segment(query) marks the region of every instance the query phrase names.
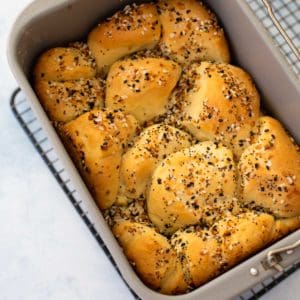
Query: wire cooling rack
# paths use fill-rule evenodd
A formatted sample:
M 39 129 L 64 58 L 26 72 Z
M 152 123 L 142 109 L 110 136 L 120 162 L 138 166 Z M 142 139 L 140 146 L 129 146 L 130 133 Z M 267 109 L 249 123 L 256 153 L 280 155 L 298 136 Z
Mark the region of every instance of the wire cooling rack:
M 293 42 L 296 48 L 300 49 L 300 0 L 269 0 L 270 3 L 273 9 L 275 16 L 289 37 Z M 284 38 L 278 29 L 274 25 L 264 5 L 262 0 L 246 0 L 249 6 L 259 19 L 265 28 L 271 35 L 276 45 L 277 45 L 289 64 L 292 69 L 299 78 L 300 75 L 300 61 L 292 50 L 286 42 Z
M 67 196 L 82 219 L 88 227 L 91 233 L 98 243 L 131 292 L 135 299 L 140 299 L 128 285 L 122 276 L 115 262 L 89 217 L 82 206 L 82 202 L 71 182 L 63 166 L 60 162 L 55 152 L 41 126 L 30 107 L 25 97 L 18 88 L 11 96 L 10 103 L 12 111 L 21 126 L 32 143 Z M 300 0 L 290 1 L 292 0 L 271 0 L 275 15 L 288 35 L 293 41 L 295 46 L 299 48 L 300 42 Z M 270 34 L 297 76 L 300 76 L 300 62 L 297 58 L 273 23 L 266 10 L 261 0 L 245 0 Z M 257 299 L 266 293 L 272 288 L 296 271 L 300 269 L 300 260 L 294 264 L 257 285 L 244 293 L 234 300 L 252 300 Z

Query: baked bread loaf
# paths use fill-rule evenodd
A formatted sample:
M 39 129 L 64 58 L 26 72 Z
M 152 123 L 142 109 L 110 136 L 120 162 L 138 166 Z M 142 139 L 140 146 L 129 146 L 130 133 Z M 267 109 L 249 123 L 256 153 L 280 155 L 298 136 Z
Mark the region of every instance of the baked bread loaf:
M 300 227 L 300 150 L 277 120 L 260 113 L 260 97 L 250 76 L 238 67 L 228 64 L 230 57 L 226 39 L 213 14 L 201 2 L 194 0 L 159 0 L 154 4 L 131 5 L 98 25 L 88 36 L 88 44 L 76 43 L 46 51 L 38 60 L 34 70 L 34 86 L 41 103 L 55 126 L 95 200 L 133 267 L 148 286 L 164 294 L 182 294 L 200 286 L 270 244 Z
M 107 209 L 115 202 L 119 188 L 120 171 L 121 158 L 129 143 L 136 133 L 137 125 L 136 121 L 133 116 L 110 110 L 94 110 L 84 114 L 75 120 L 61 126 L 59 129 L 64 141 L 87 184 L 97 203 L 101 209 Z
M 142 58 L 138 59 L 127 59 L 123 61 L 116 62 L 111 68 L 107 78 L 107 83 L 105 105 L 113 109 L 120 109 L 135 116 L 141 124 L 165 113 L 167 109 L 169 96 L 176 85 L 181 73 L 181 68 L 174 62 L 161 58 Z
M 200 64 L 196 63 L 191 66 L 184 75 L 179 86 L 173 95 L 175 103 L 170 119 L 180 124 L 200 141 L 207 140 L 221 141 L 226 146 L 232 150 L 236 158 L 239 158 L 245 148 L 251 144 L 251 139 L 254 134 L 255 126 L 260 114 L 260 97 L 250 77 L 246 72 L 239 68 L 228 64 L 218 64 L 207 62 L 203 62 Z
M 158 4 L 160 19 L 162 26 L 162 37 L 160 41 L 159 46 L 164 55 L 181 64 L 186 66 L 196 61 L 211 61 L 228 63 L 230 60 L 230 54 L 223 30 L 218 24 L 216 17 L 204 4 L 196 0 L 159 0 Z
M 88 44 L 96 60 L 98 72 L 106 74 L 110 66 L 119 59 L 125 56 L 140 50 L 153 48 L 159 43 L 161 32 L 161 26 L 159 21 L 157 9 L 154 4 L 145 4 L 137 5 L 133 4 L 125 7 L 123 11 L 120 11 L 104 22 L 99 24 L 88 36 Z
M 300 215 L 300 152 L 299 148 L 291 139 L 277 120 L 269 117 L 262 117 L 259 121 L 259 133 L 256 142 L 247 148 L 240 159 L 239 166 L 241 197 L 240 199 L 246 204 L 253 206 L 261 207 L 278 217 L 294 217 Z

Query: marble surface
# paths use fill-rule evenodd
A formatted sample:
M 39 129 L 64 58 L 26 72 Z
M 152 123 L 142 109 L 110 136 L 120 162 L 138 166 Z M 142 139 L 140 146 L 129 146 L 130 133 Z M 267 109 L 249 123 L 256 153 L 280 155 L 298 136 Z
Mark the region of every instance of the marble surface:
M 75 300 L 90 299 L 132 299 L 131 295 L 122 281 L 71 205 L 68 200 L 19 126 L 11 113 L 8 100 L 13 90 L 17 84 L 10 73 L 6 60 L 6 41 L 12 22 L 23 7 L 28 4 L 30 0 L 10 0 L 1 5 L 0 18 L 0 187 L 0 300 L 21 299 L 25 300 L 44 299 L 71 299 Z M 298 271 L 263 297 L 265 299 L 300 299 L 300 272 Z

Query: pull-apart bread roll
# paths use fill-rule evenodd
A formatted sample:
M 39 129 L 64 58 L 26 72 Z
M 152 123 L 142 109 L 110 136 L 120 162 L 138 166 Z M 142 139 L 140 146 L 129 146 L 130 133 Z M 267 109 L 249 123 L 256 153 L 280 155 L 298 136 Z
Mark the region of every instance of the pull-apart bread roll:
M 177 231 L 172 237 L 170 241 L 181 261 L 183 270 L 188 280 L 189 286 L 197 287 L 218 275 L 220 272 L 221 250 L 219 245 L 214 235 L 208 230 L 197 231 L 188 229 L 184 231 Z
M 117 238 L 121 245 L 125 254 L 128 258 L 143 281 L 154 289 L 166 294 L 174 294 L 181 293 L 187 290 L 187 287 L 181 265 L 177 257 L 176 252 L 172 249 L 170 244 L 166 237 L 156 232 L 154 229 L 138 223 L 127 221 L 116 224 L 113 228 L 113 232 Z
M 53 48 L 43 53 L 39 58 L 35 67 L 34 72 L 34 77 L 36 81 L 40 80 L 53 81 L 71 81 L 81 79 L 90 79 L 96 77 L 96 67 L 94 59 L 90 56 L 86 52 L 74 47 L 59 47 L 57 48 Z
M 162 58 L 141 58 L 139 59 L 128 59 L 117 62 L 112 66 L 108 75 L 107 81 L 105 105 L 110 108 L 115 109 L 120 109 L 135 116 L 141 124 L 165 113 L 168 105 L 168 100 L 171 93 L 178 81 L 181 73 L 181 68 L 175 63 L 169 60 Z
M 64 82 L 52 81 L 43 81 L 43 80 L 36 82 L 35 89 L 43 106 L 47 112 L 52 121 L 63 122 L 71 121 L 84 113 L 96 108 L 102 108 L 104 99 L 104 83 L 99 79 L 93 78 L 91 79 L 80 79 L 76 81 L 68 81 Z
M 240 188 L 241 190 L 241 201 L 254 207 L 261 207 L 265 209 L 278 217 L 289 217 L 300 216 L 300 154 L 299 147 L 293 142 L 279 122 L 269 117 L 261 117 L 259 124 L 259 134 L 256 142 L 245 150 L 239 162 L 239 170 L 241 182 Z
M 104 95 L 104 82 L 96 77 L 96 68 L 95 61 L 91 57 L 86 47 L 83 44 L 82 49 L 73 47 L 66 47 L 54 48 L 43 53 L 40 57 L 35 67 L 34 73 L 35 85 L 35 90 L 42 104 L 52 121 L 63 122 L 67 122 L 72 120 L 84 113 L 94 108 L 99 108 L 103 107 Z
M 181 64 L 186 66 L 195 61 L 212 61 L 228 63 L 230 59 L 229 49 L 223 31 L 219 26 L 215 15 L 199 1 L 195 0 L 159 0 L 158 6 L 162 28 L 162 37 L 159 46 L 164 55 Z
M 158 15 L 157 10 L 154 4 L 144 4 L 138 5 L 133 4 L 125 7 L 123 11 L 118 12 L 106 21 L 98 25 L 89 35 L 88 40 L 88 44 L 96 60 L 99 73 L 106 73 L 111 65 L 119 59 L 125 56 L 140 50 L 154 48 L 158 43 L 161 33 L 161 27 Z
M 205 142 L 175 153 L 170 155 L 158 165 L 153 174 L 147 200 L 148 213 L 151 220 L 164 234 L 169 234 L 185 226 L 199 223 L 201 218 L 209 217 L 209 212 L 213 205 L 215 203 L 224 201 L 224 205 L 223 212 L 227 202 L 231 208 L 232 202 L 227 200 L 234 197 L 236 186 L 235 164 L 233 160 L 232 152 L 228 149 L 216 143 L 210 142 Z
M 122 112 L 117 112 L 109 110 L 93 110 L 60 127 L 60 131 L 63 135 L 64 141 L 87 184 L 101 209 L 107 209 L 115 202 L 119 187 L 119 178 L 121 157 L 128 144 L 136 133 L 137 125 L 136 121 L 133 116 L 123 114 Z
M 151 180 L 152 173 L 161 160 L 165 159 L 170 154 L 191 146 L 192 139 L 190 135 L 180 130 L 170 126 L 161 124 L 157 124 L 147 128 L 143 131 L 131 149 L 123 155 L 121 167 L 121 180 L 123 184 L 124 195 L 130 198 L 136 199 L 145 197 L 145 191 Z
M 260 97 L 249 75 L 239 68 L 231 65 L 204 62 L 200 64 L 193 64 L 184 76 L 174 96 L 181 107 L 174 107 L 174 116 L 182 114 L 179 120 L 185 128 L 199 140 L 211 140 L 220 141 L 229 148 L 233 150 L 235 157 L 239 158 L 245 148 L 250 145 L 256 123 L 260 114 Z

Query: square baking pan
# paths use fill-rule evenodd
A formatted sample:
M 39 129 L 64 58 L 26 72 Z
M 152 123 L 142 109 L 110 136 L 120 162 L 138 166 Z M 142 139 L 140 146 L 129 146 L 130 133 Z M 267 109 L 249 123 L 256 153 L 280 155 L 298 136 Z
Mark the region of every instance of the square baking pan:
M 285 247 L 292 245 L 297 246 L 300 239 L 300 230 L 293 233 L 199 288 L 188 294 L 179 296 L 165 296 L 150 289 L 142 283 L 130 265 L 92 198 L 68 154 L 65 150 L 56 132 L 39 102 L 31 86 L 31 69 L 35 59 L 43 50 L 55 46 L 63 45 L 70 41 L 81 40 L 100 19 L 109 15 L 116 10 L 133 1 L 103 0 L 36 0 L 23 11 L 13 26 L 8 43 L 8 58 L 11 69 L 51 142 L 59 158 L 67 171 L 83 202 L 84 209 L 93 221 L 95 228 L 100 235 L 126 281 L 138 296 L 143 299 L 198 299 L 202 297 L 206 299 L 227 299 L 232 298 L 277 272 L 282 267 L 289 266 L 300 258 L 300 248 L 293 251 L 286 251 Z M 247 70 L 253 77 L 261 93 L 264 105 L 270 113 L 282 122 L 299 143 L 300 139 L 300 120 L 298 116 L 300 111 L 300 88 L 299 81 L 286 63 L 284 59 L 250 9 L 245 1 L 237 0 L 226 1 L 209 0 L 205 3 L 215 11 L 224 27 L 228 37 L 235 63 Z M 279 266 L 278 259 L 282 259 Z

